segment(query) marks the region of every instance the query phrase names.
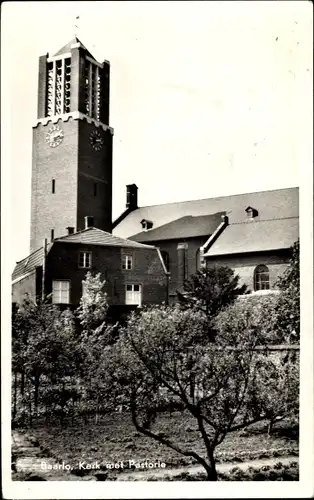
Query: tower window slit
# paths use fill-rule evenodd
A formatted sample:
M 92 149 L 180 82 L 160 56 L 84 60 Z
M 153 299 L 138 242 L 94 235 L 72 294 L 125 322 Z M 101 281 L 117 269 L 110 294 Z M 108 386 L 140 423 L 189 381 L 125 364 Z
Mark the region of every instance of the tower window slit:
M 70 112 L 70 99 L 71 95 L 70 91 L 71 87 L 71 60 L 72 59 L 69 58 L 65 59 L 65 65 L 64 86 L 64 110 L 65 114 Z
M 47 86 L 47 108 L 46 113 L 47 111 L 47 116 L 52 116 L 53 112 L 53 82 L 54 78 L 53 71 L 53 63 L 51 62 L 52 63 L 48 63 L 48 67 Z
M 52 192 L 54 195 L 55 191 L 55 179 L 52 179 Z
M 71 58 L 67 58 L 58 60 L 57 61 L 48 63 L 47 86 L 47 105 L 46 114 L 49 116 L 66 113 L 70 113 L 71 93 Z
M 89 67 L 90 65 L 86 60 L 85 65 L 85 91 L 84 95 L 85 103 L 85 111 L 88 116 L 90 114 L 89 103 L 89 84 L 90 86 L 89 77 Z
M 62 114 L 62 60 L 58 60 L 57 62 L 56 60 L 56 78 L 55 97 L 55 114 Z
M 85 111 L 87 115 L 99 121 L 100 119 L 101 91 L 102 93 L 102 83 L 98 68 L 95 64 L 85 61 L 85 92 L 84 96 L 85 104 Z

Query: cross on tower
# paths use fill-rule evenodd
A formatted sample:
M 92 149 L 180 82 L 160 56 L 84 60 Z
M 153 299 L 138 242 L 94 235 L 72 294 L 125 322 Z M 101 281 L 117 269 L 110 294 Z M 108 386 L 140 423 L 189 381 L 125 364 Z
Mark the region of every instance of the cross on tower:
M 75 17 L 74 28 L 74 36 L 77 36 L 78 35 L 79 27 L 80 16 L 79 15 Z

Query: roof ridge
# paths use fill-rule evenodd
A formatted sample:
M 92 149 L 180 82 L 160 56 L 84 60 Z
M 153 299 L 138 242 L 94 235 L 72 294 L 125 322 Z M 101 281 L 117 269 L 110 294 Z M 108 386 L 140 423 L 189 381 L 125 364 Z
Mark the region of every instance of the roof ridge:
M 249 220 L 244 220 L 240 222 L 232 222 L 227 225 L 229 226 L 246 224 L 247 223 L 253 224 L 251 223 L 257 223 L 266 222 L 282 220 L 295 219 L 299 219 L 299 216 L 291 216 L 289 217 L 278 217 L 269 219 L 265 219 L 255 220 L 250 219 L 250 222 L 247 221 Z
M 184 200 L 175 202 L 154 204 L 155 205 L 147 205 L 139 207 L 138 208 L 134 210 L 134 212 L 139 209 L 150 208 L 158 206 L 173 205 L 179 204 L 182 203 L 189 203 L 197 201 L 213 200 L 221 198 L 227 198 L 239 196 L 250 195 L 264 193 L 271 193 L 288 190 L 295 189 L 299 189 L 298 185 L 291 187 L 275 189 L 258 191 L 246 192 L 235 194 L 223 195 L 197 199 L 188 200 Z
M 67 234 L 65 235 L 54 239 L 54 241 L 55 241 L 75 235 L 80 234 L 82 233 L 93 229 L 96 230 L 103 232 L 103 233 L 111 235 L 111 233 L 105 231 L 99 228 L 93 227 L 95 226 L 90 226 L 90 227 L 82 229 L 82 230 L 74 232 L 75 233 Z
M 59 241 L 66 241 L 69 237 L 69 241 L 72 241 L 72 237 L 76 236 L 91 230 L 95 230 L 100 232 L 116 240 L 124 242 L 137 243 L 135 244 L 139 245 L 152 248 L 157 248 L 153 245 L 149 245 L 144 243 L 134 241 L 129 238 L 118 236 L 103 230 L 102 229 L 92 226 L 79 231 L 57 238 L 54 239 L 54 242 Z M 101 245 L 101 243 L 89 243 L 92 244 L 97 245 Z
M 42 246 L 38 248 L 25 257 L 19 261 L 16 261 L 16 264 L 18 264 L 22 262 L 24 260 L 31 257 L 34 254 L 40 250 L 43 249 L 43 246 Z

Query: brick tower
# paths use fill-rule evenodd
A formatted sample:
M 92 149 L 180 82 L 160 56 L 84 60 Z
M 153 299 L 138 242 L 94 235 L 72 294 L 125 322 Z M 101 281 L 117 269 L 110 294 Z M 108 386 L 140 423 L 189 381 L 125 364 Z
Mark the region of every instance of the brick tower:
M 111 233 L 112 217 L 112 148 L 113 130 L 109 125 L 109 100 L 110 66 L 108 61 L 98 63 L 80 41 L 76 37 L 53 56 L 46 55 L 39 58 L 38 110 L 37 121 L 33 129 L 32 197 L 31 212 L 31 231 L 30 252 L 34 251 L 42 245 L 45 238 L 49 241 L 73 231 L 84 229 L 84 217 L 89 216 L 93 217 L 93 226 Z

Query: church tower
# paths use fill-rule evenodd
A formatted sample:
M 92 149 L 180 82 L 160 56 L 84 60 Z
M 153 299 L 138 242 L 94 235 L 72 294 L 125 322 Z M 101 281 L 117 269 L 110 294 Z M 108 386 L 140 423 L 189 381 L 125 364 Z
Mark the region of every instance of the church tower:
M 109 125 L 109 103 L 110 65 L 107 60 L 100 64 L 76 37 L 53 56 L 45 55 L 39 58 L 38 108 L 37 121 L 33 129 L 32 197 L 31 212 L 31 237 L 30 248 L 31 252 L 41 247 L 45 238 L 50 241 L 67 233 L 84 229 L 86 216 L 93 221 L 91 225 L 111 233 L 112 225 L 112 152 L 113 130 Z

